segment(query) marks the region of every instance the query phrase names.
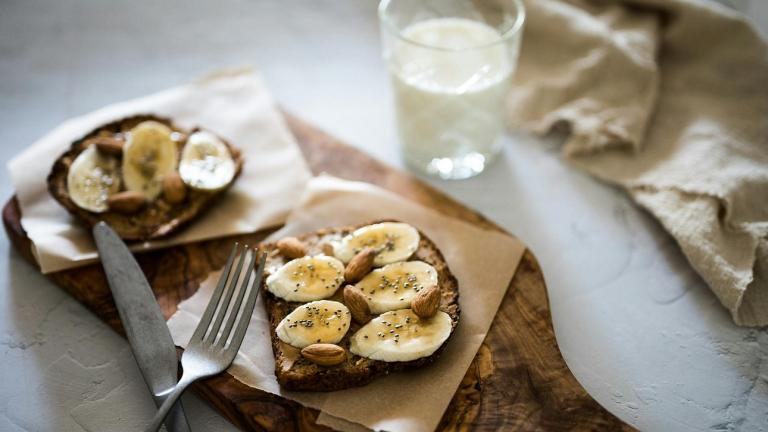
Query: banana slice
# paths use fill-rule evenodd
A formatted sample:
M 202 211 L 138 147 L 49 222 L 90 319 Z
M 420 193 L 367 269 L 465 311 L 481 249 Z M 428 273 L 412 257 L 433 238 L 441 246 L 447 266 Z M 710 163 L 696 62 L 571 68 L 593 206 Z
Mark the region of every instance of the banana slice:
M 75 159 L 69 169 L 67 177 L 67 187 L 69 196 L 76 205 L 86 210 L 97 213 L 108 211 L 107 198 L 120 191 L 120 178 L 118 168 L 118 160 L 113 156 L 105 155 L 98 151 L 95 146 L 91 145 L 81 152 Z
M 174 171 L 177 164 L 177 148 L 175 143 L 171 138 L 172 130 L 163 124 L 155 121 L 144 121 L 131 129 L 129 138 L 124 148 L 122 169 L 124 182 L 127 190 L 141 192 L 145 194 L 148 200 L 153 200 L 162 192 L 162 181 L 165 175 Z
M 436 315 L 427 319 L 420 318 L 410 309 L 402 309 L 385 313 L 374 319 L 357 331 L 351 338 L 350 352 L 367 358 L 389 362 L 397 362 L 410 361 L 429 356 L 435 352 L 448 338 L 451 334 L 452 324 L 450 316 L 444 312 L 438 311 Z
M 286 316 L 276 327 L 276 333 L 279 339 L 288 344 L 297 348 L 303 348 L 314 343 L 339 343 L 348 330 L 351 322 L 350 313 L 346 306 L 339 302 L 327 300 L 320 300 L 304 304 L 298 307 Z
M 438 277 L 435 268 L 428 264 L 421 261 L 409 261 L 389 264 L 370 273 L 361 280 L 355 286 L 361 290 L 365 297 L 372 313 L 376 314 L 399 309 L 408 308 L 413 297 L 422 289 L 438 283 Z
M 234 161 L 228 147 L 217 137 L 211 133 L 204 131 L 200 131 L 190 135 L 183 149 L 179 169 L 180 176 L 187 185 L 196 189 L 208 191 L 217 191 L 228 185 L 234 177 L 236 169 Z
M 322 255 L 306 256 L 292 260 L 285 264 L 267 278 L 267 289 L 278 297 L 288 301 L 299 301 L 303 302 L 328 298 L 338 289 L 343 281 L 344 266 L 338 259 Z
M 361 250 L 365 247 L 372 247 L 379 252 L 374 261 L 375 267 L 406 260 L 418 249 L 420 237 L 418 231 L 410 225 L 403 223 L 384 222 L 366 226 L 358 229 L 343 238 L 334 248 L 335 256 L 347 263 Z

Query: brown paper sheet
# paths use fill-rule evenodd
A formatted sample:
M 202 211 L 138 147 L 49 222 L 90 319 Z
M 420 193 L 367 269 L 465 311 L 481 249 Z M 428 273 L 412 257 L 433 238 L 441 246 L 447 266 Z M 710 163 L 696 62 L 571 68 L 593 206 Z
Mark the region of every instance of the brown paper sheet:
M 215 74 L 199 81 L 136 99 L 108 106 L 86 115 L 69 120 L 41 138 L 8 164 L 22 213 L 22 224 L 33 244 L 33 250 L 43 273 L 47 273 L 83 265 L 95 261 L 97 254 L 89 232 L 81 226 L 48 194 L 46 179 L 55 159 L 75 141 L 100 125 L 134 114 L 150 113 L 171 118 L 182 127 L 189 128 L 197 126 L 208 129 L 225 138 L 242 150 L 245 162 L 241 176 L 216 205 L 179 233 L 166 239 L 133 245 L 132 250 L 145 250 L 248 232 L 281 224 L 300 196 L 311 175 L 296 143 L 260 78 L 250 70 Z
M 257 306 L 242 348 L 229 372 L 238 380 L 250 386 L 289 398 L 323 411 L 317 421 L 343 430 L 359 430 L 361 425 L 374 430 L 407 431 L 431 431 L 436 427 L 485 337 L 525 249 L 524 245 L 515 238 L 498 232 L 488 231 L 445 216 L 379 188 L 365 183 L 351 182 L 321 175 L 309 182 L 307 191 L 282 230 L 274 234 L 272 239 L 327 227 L 361 223 L 377 219 L 391 218 L 414 224 L 437 244 L 460 284 L 460 304 L 462 311 L 459 325 L 440 359 L 430 366 L 414 371 L 394 374 L 377 380 L 363 387 L 329 393 L 289 392 L 281 390 L 276 381 L 267 317 L 262 304 Z M 185 346 L 206 306 L 219 273 L 210 276 L 195 295 L 179 305 L 179 310 L 168 322 L 176 345 Z

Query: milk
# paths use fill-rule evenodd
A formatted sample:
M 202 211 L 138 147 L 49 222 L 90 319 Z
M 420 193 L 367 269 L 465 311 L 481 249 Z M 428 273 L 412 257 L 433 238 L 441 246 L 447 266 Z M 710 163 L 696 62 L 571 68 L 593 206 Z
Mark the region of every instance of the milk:
M 516 49 L 511 50 L 497 30 L 481 22 L 460 18 L 437 18 L 418 22 L 407 27 L 401 32 L 401 38 L 393 43 L 389 57 L 390 70 L 395 93 L 400 138 L 406 160 L 416 166 L 446 178 L 459 178 L 468 177 L 482 171 L 484 166 L 498 151 L 504 128 L 503 116 L 504 104 L 516 55 Z

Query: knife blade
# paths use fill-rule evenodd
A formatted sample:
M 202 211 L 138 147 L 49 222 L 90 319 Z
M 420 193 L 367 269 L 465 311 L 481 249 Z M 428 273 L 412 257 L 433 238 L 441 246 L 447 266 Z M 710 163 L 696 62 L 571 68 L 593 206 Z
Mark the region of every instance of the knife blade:
M 162 313 L 148 282 L 143 272 L 124 242 L 106 222 L 100 222 L 93 227 L 93 234 L 99 254 L 118 312 L 140 371 L 157 405 L 161 404 L 169 392 L 177 383 L 178 361 L 175 346 Z M 180 399 L 164 423 L 170 432 L 189 432 L 189 426 Z

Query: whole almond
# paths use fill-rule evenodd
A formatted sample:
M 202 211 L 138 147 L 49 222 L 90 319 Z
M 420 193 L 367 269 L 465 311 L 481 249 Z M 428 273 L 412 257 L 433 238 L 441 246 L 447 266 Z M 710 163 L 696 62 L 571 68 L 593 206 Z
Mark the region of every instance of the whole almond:
M 179 173 L 174 171 L 163 178 L 162 189 L 162 193 L 165 200 L 172 204 L 177 204 L 182 202 L 186 198 L 187 188 L 180 176 Z
M 144 207 L 146 203 L 146 197 L 142 192 L 134 191 L 125 191 L 110 196 L 107 200 L 107 203 L 110 210 L 125 214 L 134 214 Z
M 90 141 L 93 145 L 95 145 L 98 151 L 105 154 L 118 157 L 122 155 L 124 142 L 122 139 L 117 138 L 110 136 L 96 136 L 98 137 L 91 138 Z
M 345 269 L 344 281 L 353 283 L 360 280 L 371 271 L 377 253 L 375 249 L 368 247 L 366 247 L 358 253 L 350 260 Z
M 334 250 L 333 246 L 329 243 L 325 242 L 327 243 L 322 243 L 321 248 L 322 251 L 324 255 L 332 257 L 334 256 Z
M 411 308 L 416 315 L 422 318 L 428 318 L 434 316 L 438 310 L 440 304 L 441 296 L 440 289 L 435 284 L 418 292 L 411 302 Z
M 366 324 L 367 322 L 371 320 L 371 315 L 370 308 L 363 293 L 357 288 L 351 285 L 347 285 L 343 291 L 343 297 L 345 305 L 347 306 L 353 319 L 358 323 L 362 325 Z
M 340 364 L 346 360 L 346 350 L 342 347 L 337 345 L 324 343 L 316 343 L 308 346 L 302 349 L 301 352 L 302 356 L 316 364 L 323 366 L 331 366 Z
M 307 248 L 305 244 L 300 240 L 294 237 L 287 237 L 282 239 L 277 242 L 277 247 L 280 253 L 285 256 L 291 259 L 299 258 L 305 256 L 307 252 Z

